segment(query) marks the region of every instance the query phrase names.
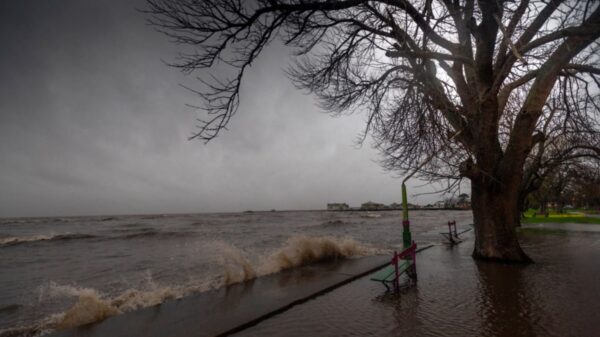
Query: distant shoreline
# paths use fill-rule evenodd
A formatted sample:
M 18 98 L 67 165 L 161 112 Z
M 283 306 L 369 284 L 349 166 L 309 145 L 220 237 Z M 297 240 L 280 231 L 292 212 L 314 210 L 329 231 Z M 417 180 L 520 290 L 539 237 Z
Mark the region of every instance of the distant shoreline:
M 199 214 L 246 214 L 259 213 L 282 212 L 370 212 L 393 211 L 401 211 L 402 209 L 393 208 L 395 209 L 383 209 L 373 210 L 359 209 L 337 210 L 318 209 L 278 210 L 251 210 L 239 211 L 207 212 L 169 213 L 153 213 L 131 214 L 102 214 L 80 215 L 50 215 L 18 216 L 0 216 L 0 219 L 5 220 L 31 219 L 52 218 L 73 218 L 90 217 L 107 218 L 128 217 L 142 216 L 165 217 L 182 215 L 180 216 Z M 449 208 L 410 208 L 407 210 L 414 211 L 468 211 L 471 209 Z

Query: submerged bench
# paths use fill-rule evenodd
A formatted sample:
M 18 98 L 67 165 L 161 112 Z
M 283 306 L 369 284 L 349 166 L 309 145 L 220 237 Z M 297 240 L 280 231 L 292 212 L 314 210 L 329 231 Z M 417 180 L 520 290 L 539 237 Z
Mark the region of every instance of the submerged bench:
M 400 277 L 405 272 L 411 279 L 416 280 L 416 251 L 417 245 L 413 242 L 411 246 L 399 253 L 395 252 L 390 264 L 382 269 L 373 274 L 370 278 L 370 280 L 381 282 L 389 291 L 391 283 L 395 289 L 398 289 Z
M 441 232 L 439 233 L 445 238 L 446 238 L 451 245 L 457 244 L 462 242 L 462 240 L 459 236 L 459 235 L 471 230 L 473 228 L 469 228 L 464 230 L 460 232 L 457 232 L 456 221 L 449 221 L 448 224 L 448 231 L 447 233 Z

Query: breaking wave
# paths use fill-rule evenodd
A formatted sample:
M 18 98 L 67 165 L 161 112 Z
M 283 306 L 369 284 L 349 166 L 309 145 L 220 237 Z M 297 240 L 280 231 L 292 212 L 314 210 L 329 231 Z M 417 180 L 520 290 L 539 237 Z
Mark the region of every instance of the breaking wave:
M 175 287 L 157 285 L 149 277 L 141 289 L 128 289 L 115 296 L 108 296 L 92 288 L 85 288 L 67 285 L 60 285 L 53 283 L 41 288 L 40 301 L 59 298 L 74 298 L 75 302 L 70 308 L 61 313 L 51 315 L 39 322 L 30 326 L 13 328 L 5 330 L 0 330 L 0 337 L 25 336 L 41 336 L 54 331 L 68 329 L 83 325 L 101 321 L 112 316 L 142 308 L 158 305 L 167 300 L 180 298 L 191 293 L 205 291 L 211 288 L 200 284 Z
M 224 269 L 223 284 L 228 285 L 249 280 L 259 276 L 263 276 L 276 273 L 284 270 L 303 266 L 315 263 L 340 259 L 361 257 L 380 253 L 380 250 L 365 246 L 350 238 L 320 237 L 314 237 L 300 235 L 290 237 L 283 247 L 259 259 L 258 264 L 252 264 L 242 251 L 223 243 L 220 246 L 223 254 L 222 265 Z
M 183 237 L 192 235 L 194 233 L 187 232 L 165 231 L 161 231 L 150 229 L 144 229 L 142 230 L 117 237 L 117 238 L 122 239 L 150 238 L 153 237 Z
M 280 250 L 276 252 L 272 256 L 271 272 L 278 272 L 282 270 L 297 267 L 308 265 L 314 263 L 333 260 L 371 255 L 377 253 L 377 250 L 362 245 L 353 239 L 346 238 L 344 239 L 339 239 L 332 237 L 318 237 L 294 236 L 288 240 L 287 244 Z
M 226 286 L 293 268 L 320 262 L 379 254 L 380 250 L 365 246 L 350 238 L 291 236 L 282 247 L 268 254 L 251 259 L 245 252 L 224 242 L 213 242 L 213 247 L 220 258 L 219 262 L 223 269 L 222 275 L 204 281 L 192 280 L 186 284 L 175 286 L 167 286 L 156 284 L 149 275 L 140 289 L 132 288 L 112 296 L 105 295 L 95 289 L 52 283 L 41 289 L 40 299 L 75 298 L 75 303 L 64 312 L 49 316 L 35 325 L 0 331 L 0 337 L 17 336 L 39 336 L 53 331 L 67 329 L 103 320 L 112 316 L 142 308 L 158 305 L 167 300 L 178 299 L 188 295 Z
M 25 244 L 49 241 L 63 241 L 87 239 L 120 239 L 124 240 L 142 238 L 148 238 L 183 237 L 194 235 L 190 232 L 164 231 L 160 231 L 150 228 L 132 229 L 130 228 L 116 231 L 121 235 L 113 236 L 102 236 L 98 235 L 77 233 L 42 235 L 23 236 L 17 237 L 10 236 L 4 237 L 0 237 L 0 248 Z
M 229 285 L 249 280 L 257 277 L 256 267 L 252 264 L 243 252 L 235 247 L 223 242 L 219 242 L 214 244 L 221 254 L 220 257 L 220 263 L 223 269 L 222 282 L 223 286 Z
M 167 300 L 180 298 L 190 293 L 193 287 L 200 291 L 200 287 L 180 286 L 181 287 L 162 286 L 154 282 L 150 275 L 143 286 L 139 289 L 134 288 L 128 289 L 117 295 L 112 297 L 105 296 L 95 289 L 70 286 L 59 285 L 52 283 L 48 286 L 47 292 L 50 297 L 64 297 L 77 298 L 76 302 L 66 311 L 58 315 L 54 315 L 52 320 L 46 323 L 51 323 L 48 327 L 54 330 L 62 330 L 85 324 L 96 322 L 118 314 L 142 308 L 158 305 Z
M 55 235 L 40 235 L 17 237 L 10 237 L 0 238 L 0 247 L 7 246 L 12 246 L 21 244 L 37 242 L 44 241 L 63 241 L 81 239 L 87 239 L 98 238 L 99 236 L 88 234 L 57 234 Z

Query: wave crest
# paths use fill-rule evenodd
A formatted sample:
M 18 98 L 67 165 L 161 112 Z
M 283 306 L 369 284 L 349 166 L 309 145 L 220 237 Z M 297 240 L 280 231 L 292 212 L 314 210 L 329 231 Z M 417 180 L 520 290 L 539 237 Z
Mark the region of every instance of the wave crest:
M 8 237 L 0 239 L 0 247 L 7 246 L 12 246 L 21 244 L 37 242 L 44 241 L 62 241 L 80 239 L 89 239 L 96 238 L 99 236 L 88 234 L 67 234 L 45 235 L 39 235 L 16 237 Z
M 245 281 L 255 278 L 257 275 L 255 268 L 242 251 L 228 244 L 221 242 L 217 243 L 217 248 L 221 254 L 220 262 L 224 270 L 223 275 L 223 285 L 228 285 Z
M 289 239 L 284 247 L 272 255 L 271 259 L 272 261 L 269 266 L 270 272 L 278 272 L 282 270 L 303 266 L 319 262 L 369 255 L 369 249 L 363 246 L 356 241 L 348 238 L 342 239 L 331 237 L 320 237 L 294 236 Z
M 153 229 L 142 229 L 142 230 L 121 236 L 118 236 L 117 239 L 123 239 L 128 240 L 126 239 L 149 238 L 155 238 L 184 237 L 189 236 L 194 234 L 189 232 L 165 231 L 161 231 Z
M 149 275 L 142 289 L 128 289 L 113 298 L 102 295 L 97 289 L 85 288 L 67 285 L 59 285 L 53 282 L 41 288 L 40 301 L 49 298 L 76 298 L 75 303 L 64 312 L 52 315 L 32 326 L 16 328 L 0 331 L 0 337 L 17 336 L 39 336 L 53 331 L 68 329 L 87 324 L 101 321 L 112 316 L 142 308 L 158 305 L 169 299 L 178 299 L 192 292 L 205 291 L 208 287 L 201 284 L 191 284 L 179 287 L 161 286 L 153 282 L 152 277 Z
M 268 255 L 259 259 L 258 263 L 253 265 L 242 251 L 230 245 L 221 242 L 218 246 L 222 255 L 221 263 L 224 269 L 223 276 L 223 286 L 250 280 L 257 277 L 276 273 L 284 270 L 332 260 L 373 255 L 380 252 L 376 249 L 367 247 L 350 238 L 322 237 L 312 237 L 303 235 L 291 236 L 282 247 Z

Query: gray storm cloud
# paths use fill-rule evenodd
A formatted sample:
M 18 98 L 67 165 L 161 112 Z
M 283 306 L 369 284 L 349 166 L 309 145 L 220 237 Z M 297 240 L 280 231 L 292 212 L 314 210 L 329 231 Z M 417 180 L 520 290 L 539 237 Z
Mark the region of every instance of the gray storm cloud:
M 194 87 L 195 79 L 166 66 L 162 60 L 173 60 L 178 48 L 146 24 L 144 16 L 136 10 L 144 6 L 143 1 L 107 1 L 77 0 L 43 1 L 0 1 L 0 216 L 76 215 L 93 214 L 240 211 L 248 209 L 320 209 L 328 202 L 347 202 L 353 205 L 369 200 L 389 203 L 400 200 L 400 181 L 382 170 L 376 162 L 378 154 L 366 144 L 360 148 L 354 143 L 363 128 L 365 116 L 359 114 L 334 118 L 320 111 L 313 98 L 296 90 L 284 75 L 289 51 L 277 45 L 271 46 L 249 71 L 242 87 L 241 105 L 228 130 L 208 145 L 186 139 L 192 133 L 197 112 L 184 105 L 198 103 L 198 98 L 178 85 L 183 84 Z M 437 195 L 412 200 L 426 203 L 437 199 Z

